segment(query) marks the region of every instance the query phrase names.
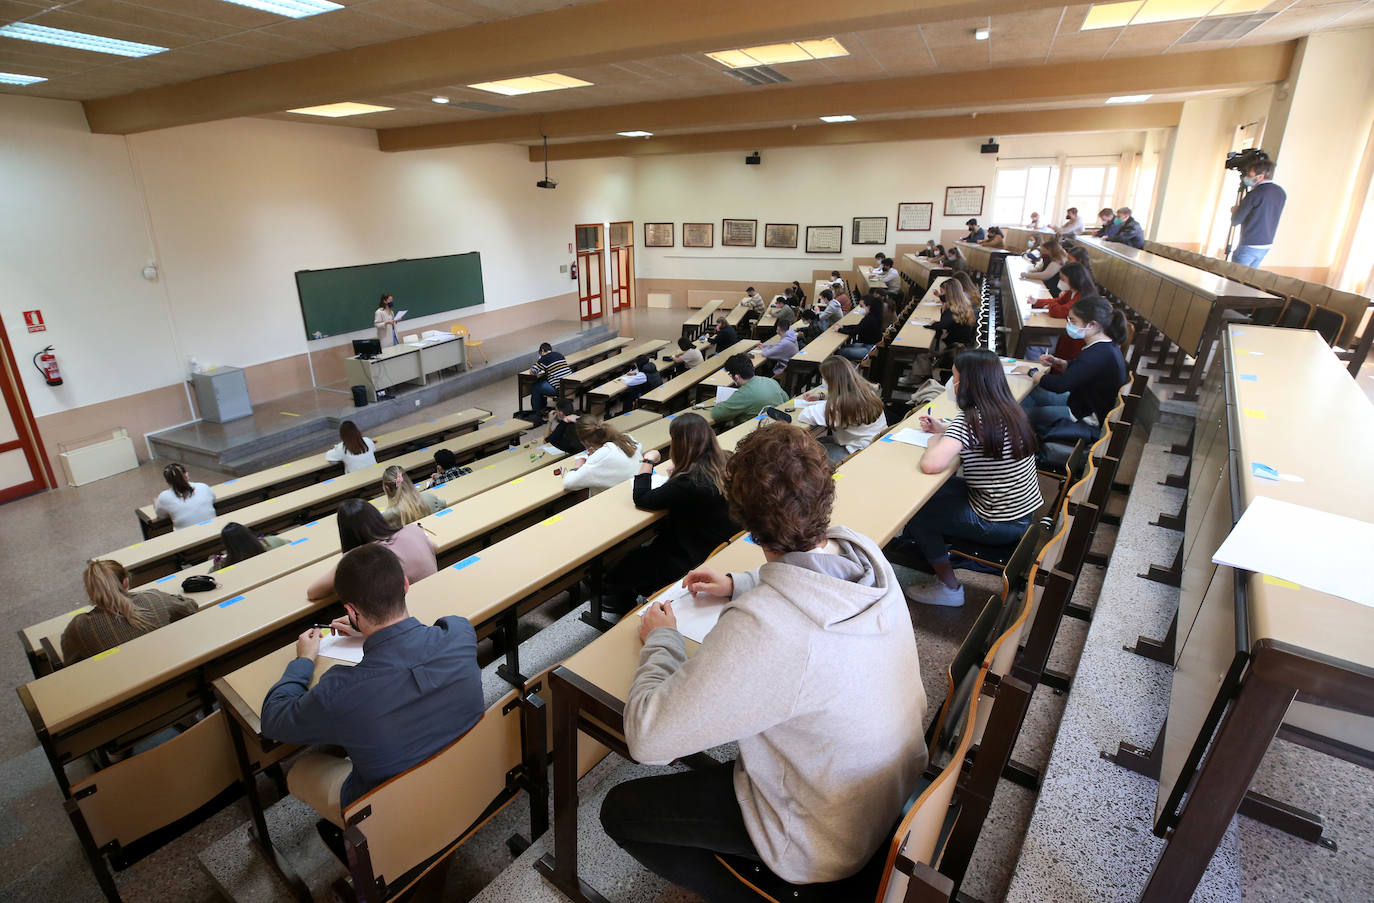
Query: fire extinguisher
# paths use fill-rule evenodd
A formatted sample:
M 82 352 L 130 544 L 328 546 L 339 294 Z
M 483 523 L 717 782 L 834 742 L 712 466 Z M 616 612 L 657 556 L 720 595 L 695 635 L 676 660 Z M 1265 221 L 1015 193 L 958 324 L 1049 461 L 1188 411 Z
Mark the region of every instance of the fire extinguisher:
M 48 386 L 61 386 L 63 382 L 56 356 L 53 353 L 53 346 L 49 345 L 33 356 L 33 363 L 43 376 Z
M 578 278 L 578 265 L 575 260 L 570 267 L 570 276 L 573 281 L 576 281 Z

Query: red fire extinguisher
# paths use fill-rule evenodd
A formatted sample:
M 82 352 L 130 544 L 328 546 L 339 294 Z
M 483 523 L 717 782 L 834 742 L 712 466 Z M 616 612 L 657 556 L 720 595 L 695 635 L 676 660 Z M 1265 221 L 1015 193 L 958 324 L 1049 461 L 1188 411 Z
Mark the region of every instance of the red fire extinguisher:
M 43 375 L 48 386 L 62 386 L 63 381 L 57 359 L 53 353 L 53 346 L 49 345 L 33 356 L 33 363 Z
M 576 281 L 578 278 L 578 265 L 575 260 L 570 267 L 570 276 L 573 281 Z

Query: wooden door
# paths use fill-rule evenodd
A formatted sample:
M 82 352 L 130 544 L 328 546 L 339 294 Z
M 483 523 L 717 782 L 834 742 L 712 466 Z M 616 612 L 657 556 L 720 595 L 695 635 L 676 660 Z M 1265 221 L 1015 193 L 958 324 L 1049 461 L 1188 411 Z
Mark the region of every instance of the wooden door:
M 610 279 L 611 311 L 613 312 L 633 307 L 633 249 L 628 247 L 611 248 Z
M 4 403 L 0 407 L 0 502 L 9 501 L 56 485 L 50 468 L 41 450 L 41 441 L 20 380 L 15 357 L 2 323 L 0 323 L 0 393 Z
M 579 306 L 580 319 L 585 321 L 599 318 L 604 314 L 603 300 L 602 252 L 599 250 L 577 252 Z

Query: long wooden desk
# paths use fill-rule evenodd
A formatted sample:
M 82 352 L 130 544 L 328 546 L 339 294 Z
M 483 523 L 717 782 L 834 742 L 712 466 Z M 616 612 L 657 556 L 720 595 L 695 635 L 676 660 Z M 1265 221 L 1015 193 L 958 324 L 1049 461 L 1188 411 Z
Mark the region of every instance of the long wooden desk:
M 578 877 L 578 766 L 577 762 L 578 732 L 584 733 L 630 759 L 624 736 L 624 711 L 639 658 L 638 619 L 632 613 L 556 669 L 550 679 L 554 713 L 554 854 L 542 856 L 535 868 L 572 900 L 598 900 L 600 895 Z M 921 474 L 918 464 L 924 449 L 883 437 L 849 459 L 835 472 L 836 492 L 831 524 L 845 525 L 885 546 L 956 469 L 954 465 L 939 474 Z M 764 563 L 761 549 L 744 536 L 711 557 L 705 564 L 726 572 L 748 571 Z M 958 408 L 944 395 L 933 403 L 937 416 L 952 417 Z M 1017 376 L 1007 377 L 1018 400 L 1030 390 L 1030 380 Z M 889 430 L 889 434 L 908 427 L 919 428 L 917 414 Z M 699 645 L 688 639 L 689 656 Z
M 754 312 L 743 304 L 737 303 L 726 316 L 726 322 L 733 327 L 739 328 L 745 319 Z
M 1143 902 L 1186 899 L 1196 886 L 1237 810 L 1269 822 L 1269 811 L 1280 809 L 1279 823 L 1309 830 L 1308 839 L 1323 841 L 1320 819 L 1247 793 L 1263 756 L 1275 735 L 1366 766 L 1374 766 L 1374 608 L 1263 575 L 1210 564 L 1211 555 L 1252 500 L 1262 496 L 1367 521 L 1374 506 L 1374 409 L 1325 343 L 1313 332 L 1249 326 L 1228 326 L 1217 372 L 1208 376 L 1195 439 L 1176 640 L 1176 661 L 1167 720 L 1149 760 L 1159 781 L 1154 830 L 1168 841 L 1140 898 Z M 1252 474 L 1254 461 L 1300 477 L 1301 481 L 1267 481 Z
M 574 372 L 562 380 L 559 387 L 560 397 L 572 397 L 579 406 L 585 402 L 585 392 L 610 378 L 630 370 L 635 364 L 636 358 L 640 355 L 647 355 L 652 358 L 669 343 L 664 340 L 655 339 L 642 342 L 624 350 L 613 356 Z
M 344 498 L 361 493 L 372 495 L 380 491 L 383 472 L 390 466 L 400 466 L 415 474 L 433 468 L 432 454 L 426 447 L 406 455 L 319 482 L 183 529 L 139 542 L 98 557 L 119 561 L 129 572 L 132 584 L 137 586 L 151 579 L 169 574 L 222 548 L 221 529 L 235 521 L 260 532 L 272 532 L 332 511 Z M 462 461 L 470 460 L 486 448 L 510 444 L 529 424 L 510 418 L 461 436 L 445 445 Z M 469 408 L 475 416 L 490 416 L 490 412 Z
M 697 400 L 702 400 L 715 397 L 717 388 L 733 388 L 733 378 L 721 368 L 704 379 L 697 384 Z M 757 369 L 765 360 L 761 352 L 762 348 L 778 343 L 779 337 L 775 332 L 772 337 L 760 343 L 749 353 L 751 361 Z
M 682 336 L 694 340 L 706 329 L 707 325 L 712 322 L 712 316 L 724 302 L 720 299 L 712 299 L 685 320 L 682 327 Z
M 618 336 L 569 355 L 565 358 L 570 368 L 575 371 L 582 367 L 596 362 L 617 353 L 635 341 L 632 337 Z M 517 375 L 517 410 L 524 410 L 524 399 L 529 396 L 537 377 L 524 368 Z
M 722 368 L 731 355 L 752 351 L 759 343 L 752 339 L 742 339 L 720 353 L 708 358 L 686 372 L 666 382 L 640 397 L 639 404 L 646 409 L 662 412 L 674 410 L 674 406 L 701 381 Z
M 239 477 L 233 478 L 211 487 L 216 499 L 215 506 L 217 514 L 222 514 L 343 473 L 341 463 L 325 461 L 323 452 Z M 375 456 L 379 462 L 475 429 L 481 420 L 491 416 L 489 412 L 473 413 L 481 409 L 466 409 L 408 427 L 375 436 Z M 171 532 L 170 519 L 158 516 L 150 503 L 135 510 L 144 539 Z
M 850 340 L 848 335 L 840 331 L 840 327 L 856 325 L 862 320 L 865 311 L 861 306 L 857 306 L 833 325 L 810 342 L 795 355 L 788 364 L 787 376 L 788 386 L 794 391 L 799 390 L 818 369 L 821 362 L 835 353 Z
M 901 373 L 922 354 L 931 351 L 935 333 L 927 326 L 938 321 L 941 314 L 941 303 L 932 293 L 948 276 L 935 278 L 922 301 L 915 306 L 907 320 L 884 351 L 880 387 L 883 400 L 890 400 Z
M 917 254 L 904 254 L 898 262 L 898 268 L 916 288 L 918 292 L 923 294 L 928 291 L 937 277 L 950 275 L 952 271 L 940 265 L 937 258 L 922 257 Z
M 1195 401 L 1208 360 L 1217 342 L 1228 310 L 1248 311 L 1282 304 L 1282 300 L 1267 292 L 1168 258 L 1121 244 L 1084 236 L 1074 240 L 1087 250 L 1097 281 L 1125 302 L 1151 325 L 1146 335 L 1137 339 L 1140 348 L 1152 342 L 1157 331 L 1169 340 L 1154 364 L 1164 366 L 1169 341 L 1178 347 L 1166 382 L 1187 385 L 1175 398 Z M 1187 377 L 1182 375 L 1186 356 L 1195 360 Z
M 1022 274 L 1032 270 L 1034 265 L 1027 259 L 1018 255 L 1007 255 L 1004 262 L 1005 270 L 1002 280 L 1003 323 L 1009 330 L 1006 349 L 1017 357 L 1023 357 L 1027 347 L 1032 344 L 1048 344 L 1052 347 L 1058 335 L 1063 334 L 1068 320 L 1055 318 L 1034 308 L 1034 303 L 1052 297 L 1043 282 L 1021 279 Z M 1061 281 L 1061 289 L 1066 290 Z

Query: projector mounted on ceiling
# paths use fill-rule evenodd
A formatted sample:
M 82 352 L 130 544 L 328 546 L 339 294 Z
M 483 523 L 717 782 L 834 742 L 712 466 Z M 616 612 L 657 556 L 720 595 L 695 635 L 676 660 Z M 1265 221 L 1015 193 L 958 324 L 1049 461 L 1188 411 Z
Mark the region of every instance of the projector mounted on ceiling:
M 558 182 L 549 178 L 548 169 L 547 136 L 543 136 L 544 156 L 544 178 L 536 182 L 536 187 L 540 189 L 557 189 Z
M 998 153 L 1000 145 L 997 143 L 995 138 L 989 138 L 988 142 L 980 146 L 981 153 L 986 154 L 994 154 Z
M 751 154 L 745 156 L 745 163 L 751 165 L 757 165 L 761 164 L 761 156 L 758 151 L 755 151 Z

